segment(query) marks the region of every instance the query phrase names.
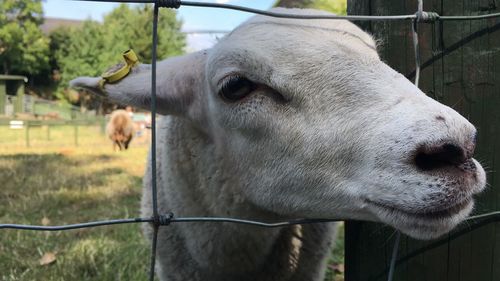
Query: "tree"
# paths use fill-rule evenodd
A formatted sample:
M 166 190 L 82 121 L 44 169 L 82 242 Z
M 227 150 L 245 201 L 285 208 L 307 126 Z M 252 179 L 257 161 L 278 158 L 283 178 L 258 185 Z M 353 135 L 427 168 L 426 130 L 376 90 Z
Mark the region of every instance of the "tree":
M 128 49 L 134 49 L 142 63 L 151 63 L 152 33 L 152 17 L 153 13 L 151 5 L 142 5 L 131 8 L 127 5 L 122 4 L 106 15 L 103 22 L 85 21 L 81 28 L 70 30 L 58 30 L 56 35 L 50 35 L 57 43 L 57 48 L 54 52 L 55 61 L 53 65 L 59 68 L 61 75 L 58 97 L 71 101 L 70 92 L 67 88 L 69 80 L 79 76 L 98 76 L 108 68 L 122 61 L 121 54 Z M 166 9 L 160 11 L 158 26 L 158 59 L 182 54 L 185 43 L 185 35 L 180 32 L 181 22 L 177 20 L 175 12 Z M 95 97 L 84 92 L 80 92 L 78 101 L 71 102 L 90 108 L 101 107 L 100 101 Z
M 105 33 L 105 37 L 110 40 L 109 44 L 115 46 L 115 51 L 111 54 L 118 54 L 132 47 L 137 55 L 145 62 L 151 62 L 152 32 L 152 23 L 153 9 L 151 5 L 143 5 L 133 9 L 123 3 L 104 18 Z M 176 19 L 176 14 L 171 10 L 163 8 L 160 12 L 158 26 L 158 58 L 164 58 L 182 54 L 185 43 L 185 35 L 180 32 L 181 22 Z
M 49 35 L 50 42 L 49 47 L 50 54 L 49 57 L 49 64 L 51 70 L 59 70 L 60 68 L 57 56 L 61 58 L 67 57 L 69 51 L 67 47 L 70 45 L 71 39 L 71 33 L 75 31 L 75 28 L 73 27 L 62 26 L 52 31 Z M 59 79 L 53 79 L 57 81 Z
M 44 36 L 39 27 L 43 20 L 43 14 L 41 0 L 2 0 L 0 7 L 0 66 L 5 74 L 12 73 L 30 75 L 35 75 L 48 68 L 48 60 L 49 50 L 48 46 L 49 40 Z
M 279 7 L 296 8 L 311 8 L 328 11 L 337 14 L 346 15 L 347 1 L 345 0 L 278 0 L 275 5 Z

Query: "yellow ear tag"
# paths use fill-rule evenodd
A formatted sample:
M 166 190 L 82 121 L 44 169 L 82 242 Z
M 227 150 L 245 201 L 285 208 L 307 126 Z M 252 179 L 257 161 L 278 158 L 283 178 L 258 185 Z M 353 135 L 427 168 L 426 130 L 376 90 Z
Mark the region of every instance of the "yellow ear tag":
M 105 83 L 114 83 L 119 81 L 129 74 L 132 67 L 139 63 L 138 59 L 134 51 L 130 49 L 126 51 L 122 54 L 125 63 L 121 63 L 112 67 L 101 75 L 102 79 L 99 83 L 100 87 L 103 88 Z

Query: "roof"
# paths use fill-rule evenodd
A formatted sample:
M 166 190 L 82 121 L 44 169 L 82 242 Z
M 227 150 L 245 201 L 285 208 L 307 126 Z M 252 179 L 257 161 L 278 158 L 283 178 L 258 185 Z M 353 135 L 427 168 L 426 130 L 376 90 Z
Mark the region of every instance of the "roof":
M 77 27 L 82 25 L 83 21 L 79 20 L 56 18 L 46 17 L 45 19 L 44 17 L 44 22 L 40 27 L 44 34 L 48 34 L 57 28 L 65 26 L 66 27 Z
M 6 75 L 0 74 L 0 80 L 24 80 L 24 82 L 28 82 L 28 78 L 24 76 L 18 75 Z

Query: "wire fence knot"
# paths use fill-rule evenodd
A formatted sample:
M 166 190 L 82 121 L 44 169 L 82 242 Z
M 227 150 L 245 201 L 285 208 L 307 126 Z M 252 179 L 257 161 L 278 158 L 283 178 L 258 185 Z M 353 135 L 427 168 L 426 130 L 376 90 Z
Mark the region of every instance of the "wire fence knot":
M 159 215 L 155 217 L 153 217 L 153 221 L 154 225 L 161 226 L 159 225 L 165 226 L 170 224 L 172 219 L 174 216 L 175 215 L 171 212 L 170 212 L 165 215 Z
M 437 21 L 440 17 L 439 13 L 433 12 L 417 11 L 415 14 L 417 23 L 418 22 L 430 22 Z
M 156 4 L 160 7 L 168 8 L 177 9 L 181 6 L 182 3 L 181 0 L 156 0 Z

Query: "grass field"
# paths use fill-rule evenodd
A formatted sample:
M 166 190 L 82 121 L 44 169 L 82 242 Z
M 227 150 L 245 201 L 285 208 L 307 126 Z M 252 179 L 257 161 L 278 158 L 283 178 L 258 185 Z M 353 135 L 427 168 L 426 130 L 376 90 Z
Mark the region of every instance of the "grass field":
M 28 146 L 41 151 L 52 148 L 84 146 L 105 146 L 112 147 L 111 143 L 104 134 L 104 129 L 99 124 L 90 126 L 74 126 L 68 125 L 36 126 L 30 127 L 28 132 L 25 128 L 21 129 L 9 129 L 8 126 L 0 125 L 0 152 L 7 151 L 13 148 L 24 148 Z M 134 141 L 141 146 L 147 145 L 148 139 L 144 137 Z
M 45 225 L 67 224 L 104 219 L 138 217 L 138 213 L 142 178 L 146 156 L 148 150 L 147 139 L 132 142 L 130 150 L 122 152 L 113 152 L 111 143 L 102 135 L 99 126 L 78 128 L 79 146 L 75 146 L 71 138 L 75 128 L 69 127 L 52 128 L 49 141 L 43 127 L 30 130 L 30 147 L 25 146 L 23 130 L 15 131 L 0 126 L 0 213 L 0 222 Z M 57 232 L 31 232 L 11 230 L 1 230 L 0 235 L 0 280 L 146 280 L 149 263 L 149 245 L 142 237 L 138 225 L 123 225 Z M 343 280 L 343 236 L 337 242 L 338 247 L 332 256 L 326 281 Z

